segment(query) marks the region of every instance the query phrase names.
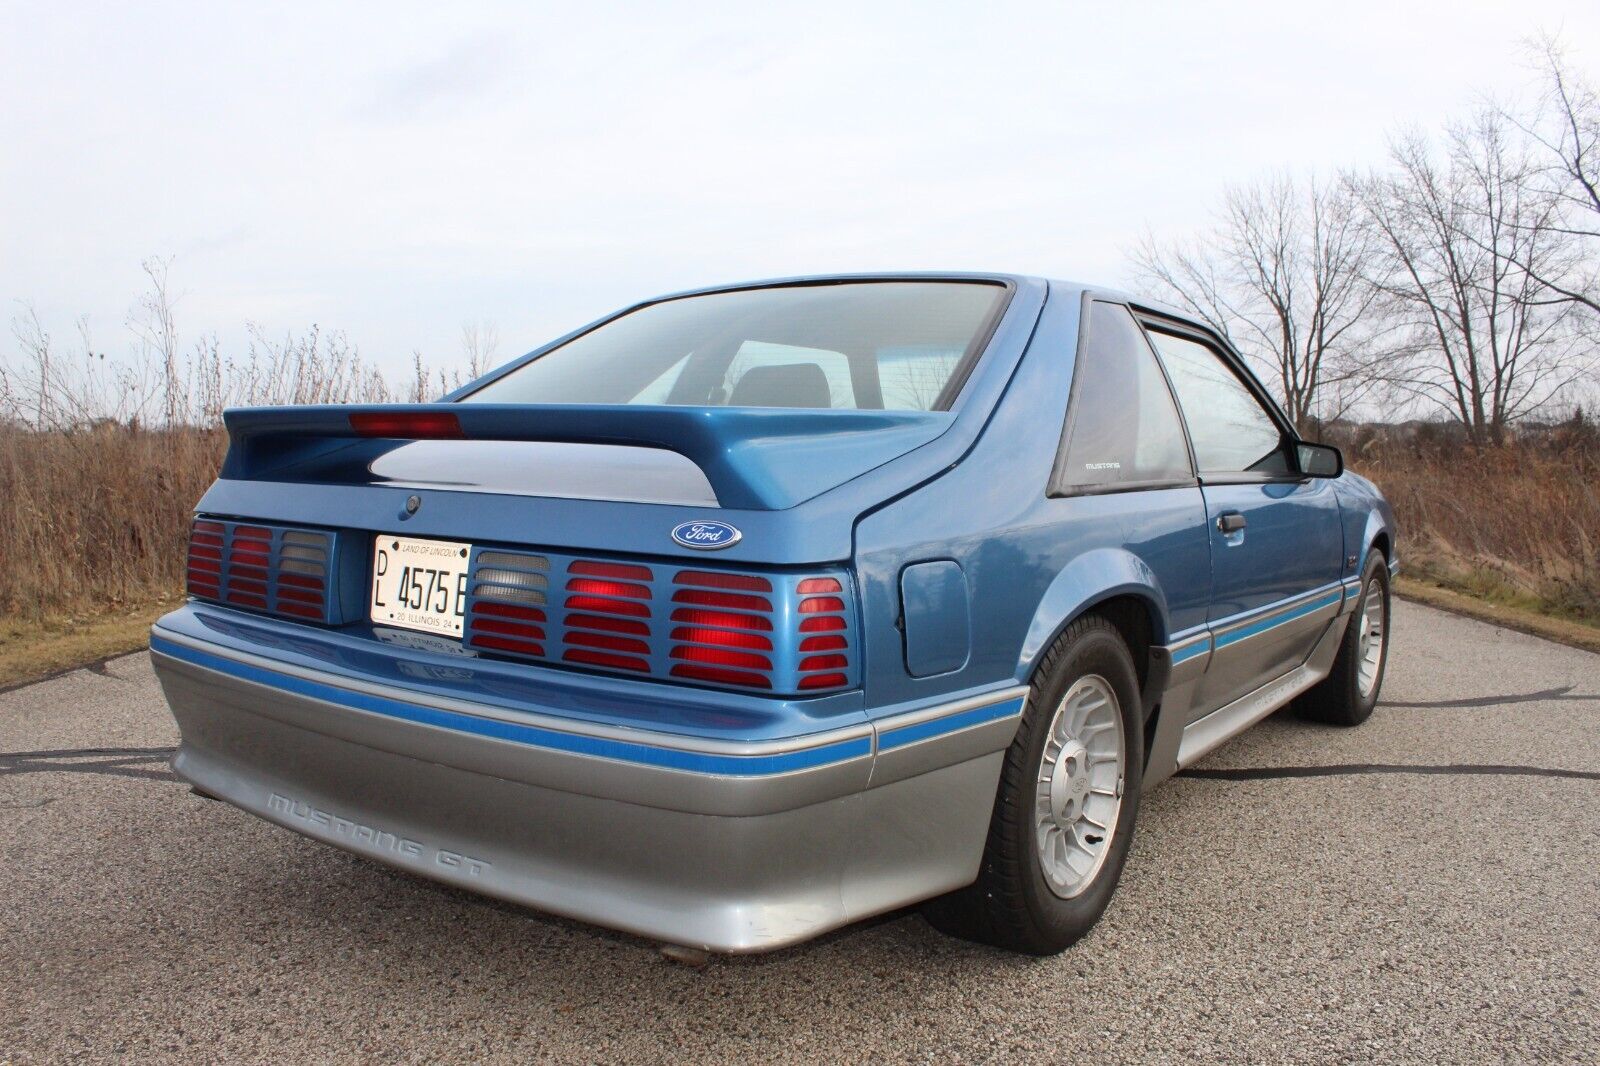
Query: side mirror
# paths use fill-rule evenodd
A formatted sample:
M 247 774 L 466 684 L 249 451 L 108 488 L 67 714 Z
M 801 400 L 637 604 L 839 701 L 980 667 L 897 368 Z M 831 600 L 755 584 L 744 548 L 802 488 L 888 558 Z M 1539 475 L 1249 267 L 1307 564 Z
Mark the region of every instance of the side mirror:
M 1304 476 L 1318 478 L 1337 478 L 1342 474 L 1344 467 L 1342 455 L 1336 447 L 1316 443 L 1298 442 L 1296 446 L 1299 471 Z

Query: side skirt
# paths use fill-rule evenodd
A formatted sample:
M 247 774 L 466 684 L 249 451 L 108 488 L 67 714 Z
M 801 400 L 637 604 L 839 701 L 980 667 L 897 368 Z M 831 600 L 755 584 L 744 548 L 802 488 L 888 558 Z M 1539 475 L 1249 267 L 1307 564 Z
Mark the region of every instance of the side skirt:
M 1329 673 L 1348 624 L 1348 615 L 1342 614 L 1333 620 L 1304 663 L 1248 694 L 1187 725 L 1184 729 L 1177 752 L 1177 767 L 1181 769 L 1191 765 L 1225 742 L 1284 706 L 1297 696 L 1325 678 Z

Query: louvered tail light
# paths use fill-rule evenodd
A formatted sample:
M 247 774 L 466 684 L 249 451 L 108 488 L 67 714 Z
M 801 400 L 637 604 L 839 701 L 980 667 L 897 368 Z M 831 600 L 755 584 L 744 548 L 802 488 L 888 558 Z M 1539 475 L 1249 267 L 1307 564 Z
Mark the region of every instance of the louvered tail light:
M 670 638 L 671 677 L 770 691 L 774 686 L 772 619 L 774 612 L 772 581 L 764 577 L 716 571 L 682 570 L 674 574 Z
M 832 577 L 802 579 L 797 585 L 799 623 L 798 628 L 798 687 L 803 691 L 821 691 L 847 687 L 851 653 L 847 612 L 842 581 Z
M 476 648 L 534 658 L 544 658 L 548 636 L 548 559 L 542 556 L 508 552 L 480 551 L 473 562 L 471 587 L 465 625 L 465 643 Z
M 581 559 L 568 563 L 564 592 L 565 623 L 562 635 L 561 661 L 586 666 L 647 674 L 651 673 L 651 628 L 654 573 L 648 566 Z
M 186 588 L 189 595 L 209 599 L 220 599 L 225 545 L 225 528 L 221 523 L 197 519 L 192 522 L 189 538 L 186 573 Z
M 669 563 L 624 561 L 480 549 L 474 555 L 466 616 L 465 645 L 486 654 L 518 657 L 560 666 L 771 694 L 816 695 L 853 687 L 858 671 L 852 585 L 844 573 L 801 575 L 677 567 Z
M 337 622 L 337 598 L 332 588 L 336 535 L 326 531 L 289 528 L 198 517 L 191 524 L 186 571 L 186 590 L 192 596 L 240 608 L 301 620 L 328 623 Z

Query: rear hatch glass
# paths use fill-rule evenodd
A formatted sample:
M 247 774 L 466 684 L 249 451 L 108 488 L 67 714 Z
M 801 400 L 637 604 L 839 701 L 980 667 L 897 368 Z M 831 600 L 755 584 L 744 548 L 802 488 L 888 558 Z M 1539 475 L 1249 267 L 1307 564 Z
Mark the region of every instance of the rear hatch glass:
M 491 381 L 463 399 L 467 403 L 627 404 L 932 411 L 948 409 L 1004 306 L 1005 286 L 991 282 L 883 281 L 780 286 L 710 293 L 656 302 L 617 317 Z

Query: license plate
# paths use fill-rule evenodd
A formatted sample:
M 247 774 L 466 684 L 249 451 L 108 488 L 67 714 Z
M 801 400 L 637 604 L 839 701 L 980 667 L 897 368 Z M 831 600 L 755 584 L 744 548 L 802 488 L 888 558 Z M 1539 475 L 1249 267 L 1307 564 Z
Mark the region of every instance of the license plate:
M 379 535 L 374 541 L 373 578 L 370 618 L 376 624 L 405 628 L 460 639 L 462 634 L 471 544 Z

